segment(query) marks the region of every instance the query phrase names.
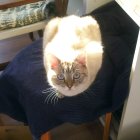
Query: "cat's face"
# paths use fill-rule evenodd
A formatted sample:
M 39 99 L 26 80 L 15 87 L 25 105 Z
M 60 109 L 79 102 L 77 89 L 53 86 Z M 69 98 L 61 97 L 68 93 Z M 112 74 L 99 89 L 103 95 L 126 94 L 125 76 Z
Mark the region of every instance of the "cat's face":
M 85 84 L 88 79 L 88 72 L 85 64 L 85 60 L 80 58 L 81 59 L 75 59 L 74 62 L 62 62 L 57 58 L 55 56 L 51 56 L 50 61 L 49 59 L 50 65 L 48 68 L 48 79 L 50 84 L 62 94 L 66 96 L 73 96 L 78 94 L 84 91 L 84 88 L 83 90 Z

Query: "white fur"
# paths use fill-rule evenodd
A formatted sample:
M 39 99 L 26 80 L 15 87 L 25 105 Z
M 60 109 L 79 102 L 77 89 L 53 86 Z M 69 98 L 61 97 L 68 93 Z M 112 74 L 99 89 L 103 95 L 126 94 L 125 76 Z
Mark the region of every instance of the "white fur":
M 73 96 L 81 93 L 87 89 L 91 84 L 94 80 L 99 69 L 100 69 L 102 62 L 102 58 L 103 48 L 101 44 L 101 35 L 100 30 L 98 24 L 95 19 L 89 16 L 81 18 L 76 16 L 68 16 L 70 17 L 60 18 L 56 18 L 49 22 L 47 26 L 46 27 L 44 34 L 43 46 L 44 50 L 44 64 L 47 74 L 48 81 L 52 87 L 56 89 L 62 94 L 66 96 Z M 54 71 L 50 69 L 50 66 L 48 61 L 47 60 L 47 56 L 48 54 L 52 54 L 64 62 L 73 62 L 77 56 L 83 52 L 86 56 L 86 64 L 88 71 L 88 77 L 84 79 L 84 82 L 78 86 L 74 87 L 74 85 L 71 89 L 71 90 L 66 87 L 64 88 L 57 85 L 57 86 L 52 83 L 51 78 L 54 73 Z

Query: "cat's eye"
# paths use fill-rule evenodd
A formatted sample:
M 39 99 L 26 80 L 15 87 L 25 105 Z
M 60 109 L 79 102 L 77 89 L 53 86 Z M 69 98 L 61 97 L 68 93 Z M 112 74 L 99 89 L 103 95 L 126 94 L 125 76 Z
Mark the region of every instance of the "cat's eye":
M 80 77 L 80 73 L 78 72 L 76 72 L 73 76 L 74 79 L 79 79 Z
M 62 74 L 58 74 L 57 77 L 58 80 L 64 80 L 64 75 Z

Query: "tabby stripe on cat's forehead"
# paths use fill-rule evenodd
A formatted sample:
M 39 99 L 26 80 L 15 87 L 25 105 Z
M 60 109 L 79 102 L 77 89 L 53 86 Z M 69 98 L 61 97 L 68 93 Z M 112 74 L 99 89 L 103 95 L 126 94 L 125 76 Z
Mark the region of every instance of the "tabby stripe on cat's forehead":
M 65 72 L 69 72 L 73 71 L 74 67 L 74 64 L 73 63 L 63 62 L 62 65 L 63 69 Z

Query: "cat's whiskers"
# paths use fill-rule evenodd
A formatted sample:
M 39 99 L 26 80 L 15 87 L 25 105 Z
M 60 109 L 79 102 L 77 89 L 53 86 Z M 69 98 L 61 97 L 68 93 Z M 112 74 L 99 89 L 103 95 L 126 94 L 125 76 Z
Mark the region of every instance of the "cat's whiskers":
M 42 91 L 43 94 L 50 93 L 48 92 L 57 91 L 53 88 L 52 87 L 48 88 Z
M 51 104 L 56 104 L 58 102 L 59 98 L 58 98 L 56 89 L 55 89 L 51 87 L 49 88 L 48 88 L 42 91 L 43 94 L 47 94 L 48 93 L 47 97 L 46 98 L 44 103 L 46 103 L 46 101 L 48 105 L 50 101 Z
M 56 93 L 50 93 L 46 98 L 47 104 L 48 104 L 55 94 Z
M 52 105 L 54 100 L 54 104 L 58 102 L 58 98 L 56 94 L 53 94 L 52 99 L 51 97 L 51 101 Z

